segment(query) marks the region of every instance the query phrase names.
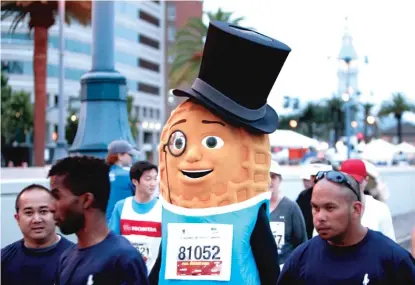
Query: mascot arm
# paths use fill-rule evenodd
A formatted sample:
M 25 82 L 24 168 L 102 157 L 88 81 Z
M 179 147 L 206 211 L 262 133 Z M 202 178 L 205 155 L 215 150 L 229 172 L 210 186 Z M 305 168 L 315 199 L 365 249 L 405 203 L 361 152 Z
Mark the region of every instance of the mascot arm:
M 280 272 L 279 262 L 278 257 L 278 249 L 274 238 L 270 228 L 268 216 L 266 212 L 266 208 L 265 203 L 259 210 L 257 220 L 250 241 L 251 246 L 260 277 L 261 284 L 266 285 L 270 284 L 275 285 L 277 282 Z
M 157 258 L 155 263 L 149 275 L 149 284 L 152 285 L 158 285 L 159 283 L 159 274 L 161 266 L 161 261 L 162 247 L 160 243 L 160 246 Z

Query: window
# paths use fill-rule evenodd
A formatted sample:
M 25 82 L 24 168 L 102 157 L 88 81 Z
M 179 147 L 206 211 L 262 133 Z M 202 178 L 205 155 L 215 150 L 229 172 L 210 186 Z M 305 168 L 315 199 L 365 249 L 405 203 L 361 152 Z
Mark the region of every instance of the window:
M 145 106 L 143 109 L 143 117 L 147 117 L 147 109 Z
M 59 102 L 59 97 L 56 93 L 54 96 L 54 106 L 58 106 Z
M 160 26 L 160 22 L 159 19 L 141 10 L 138 12 L 139 16 L 138 14 L 139 19 L 140 19 L 149 23 L 156 26 Z
M 173 42 L 175 39 L 176 34 L 176 30 L 175 26 L 169 25 L 168 28 L 168 41 Z
M 144 132 L 144 143 L 146 143 L 151 144 L 152 142 L 152 133 L 150 132 Z
M 153 118 L 153 110 L 151 107 L 149 110 L 149 118 Z
M 155 63 L 153 63 L 149 61 L 139 58 L 138 61 L 138 66 L 143 68 L 146 69 L 151 70 L 157 72 L 159 72 L 159 65 Z
M 152 2 L 156 4 L 160 4 L 160 1 L 152 0 Z
M 160 118 L 160 111 L 161 110 L 157 109 L 155 111 L 155 119 L 159 120 Z
M 6 72 L 12 74 L 22 74 L 24 73 L 23 62 L 17 61 L 1 61 L 1 71 Z
M 140 107 L 139 106 L 135 106 L 134 108 L 135 110 L 136 118 L 139 119 L 140 119 Z
M 175 20 L 176 16 L 176 7 L 174 3 L 175 2 L 168 2 L 167 11 L 168 20 Z
M 138 83 L 138 91 L 145 92 L 143 93 L 148 93 L 154 95 L 159 95 L 159 87 L 154 86 L 147 84 L 142 83 Z
M 139 43 L 141 43 L 145 45 L 149 46 L 156 49 L 159 49 L 160 43 L 156 40 L 150 38 L 142 35 L 138 35 L 138 39 Z

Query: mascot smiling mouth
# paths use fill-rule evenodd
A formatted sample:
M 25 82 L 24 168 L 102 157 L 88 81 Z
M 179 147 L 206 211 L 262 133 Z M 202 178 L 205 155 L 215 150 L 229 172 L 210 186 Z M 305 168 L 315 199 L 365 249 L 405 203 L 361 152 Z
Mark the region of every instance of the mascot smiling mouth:
M 204 170 L 181 170 L 182 174 L 188 178 L 192 179 L 196 179 L 201 178 L 209 174 L 214 170 L 212 169 L 208 169 Z

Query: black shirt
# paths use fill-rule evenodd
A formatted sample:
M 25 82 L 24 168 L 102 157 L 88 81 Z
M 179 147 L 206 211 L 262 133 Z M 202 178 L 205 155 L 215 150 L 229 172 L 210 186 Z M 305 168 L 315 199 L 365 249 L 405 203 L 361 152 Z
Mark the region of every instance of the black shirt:
M 300 208 L 302 212 L 304 219 L 305 222 L 308 239 L 311 239 L 313 236 L 313 232 L 314 228 L 312 212 L 311 204 L 311 200 L 313 188 L 312 187 L 302 191 L 299 195 L 296 201 Z

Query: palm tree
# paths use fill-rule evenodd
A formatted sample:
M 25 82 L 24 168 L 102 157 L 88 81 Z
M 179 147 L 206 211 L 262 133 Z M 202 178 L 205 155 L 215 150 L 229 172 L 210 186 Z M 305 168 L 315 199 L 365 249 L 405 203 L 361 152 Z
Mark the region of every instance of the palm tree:
M 183 83 L 191 83 L 197 76 L 201 64 L 204 42 L 207 34 L 208 26 L 203 23 L 202 18 L 191 18 L 183 28 L 177 32 L 175 43 L 169 52 L 174 58 L 169 75 L 169 83 L 170 87 L 175 87 L 179 86 Z M 205 13 L 208 17 L 210 21 L 214 20 L 228 22 L 234 25 L 238 25 L 245 17 L 239 17 L 231 20 L 233 13 L 231 12 L 223 12 L 220 7 L 216 12 L 209 12 Z
M 13 17 L 11 32 L 14 32 L 18 24 L 21 23 L 28 15 L 29 19 L 28 25 L 30 31 L 34 28 L 34 42 L 33 67 L 35 92 L 34 117 L 34 160 L 35 166 L 44 166 L 44 160 L 46 117 L 45 111 L 46 101 L 47 58 L 48 38 L 48 30 L 55 22 L 55 18 L 58 8 L 58 1 L 51 1 L 44 0 L 40 1 L 2 1 L 1 6 L 2 13 L 1 20 L 11 17 Z M 91 16 L 91 1 L 65 1 L 65 20 L 69 25 L 73 19 L 84 25 L 90 24 Z
M 403 113 L 408 112 L 415 112 L 415 105 L 409 103 L 403 94 L 399 92 L 393 94 L 393 98 L 392 101 L 383 103 L 378 113 L 378 117 L 384 117 L 393 114 L 397 121 L 397 129 L 398 143 L 402 143 L 402 117 Z
M 365 143 L 368 143 L 369 140 L 368 135 L 368 124 L 367 119 L 371 114 L 371 109 L 375 106 L 371 103 L 365 103 L 364 105 L 363 103 L 364 115 L 364 139 Z

